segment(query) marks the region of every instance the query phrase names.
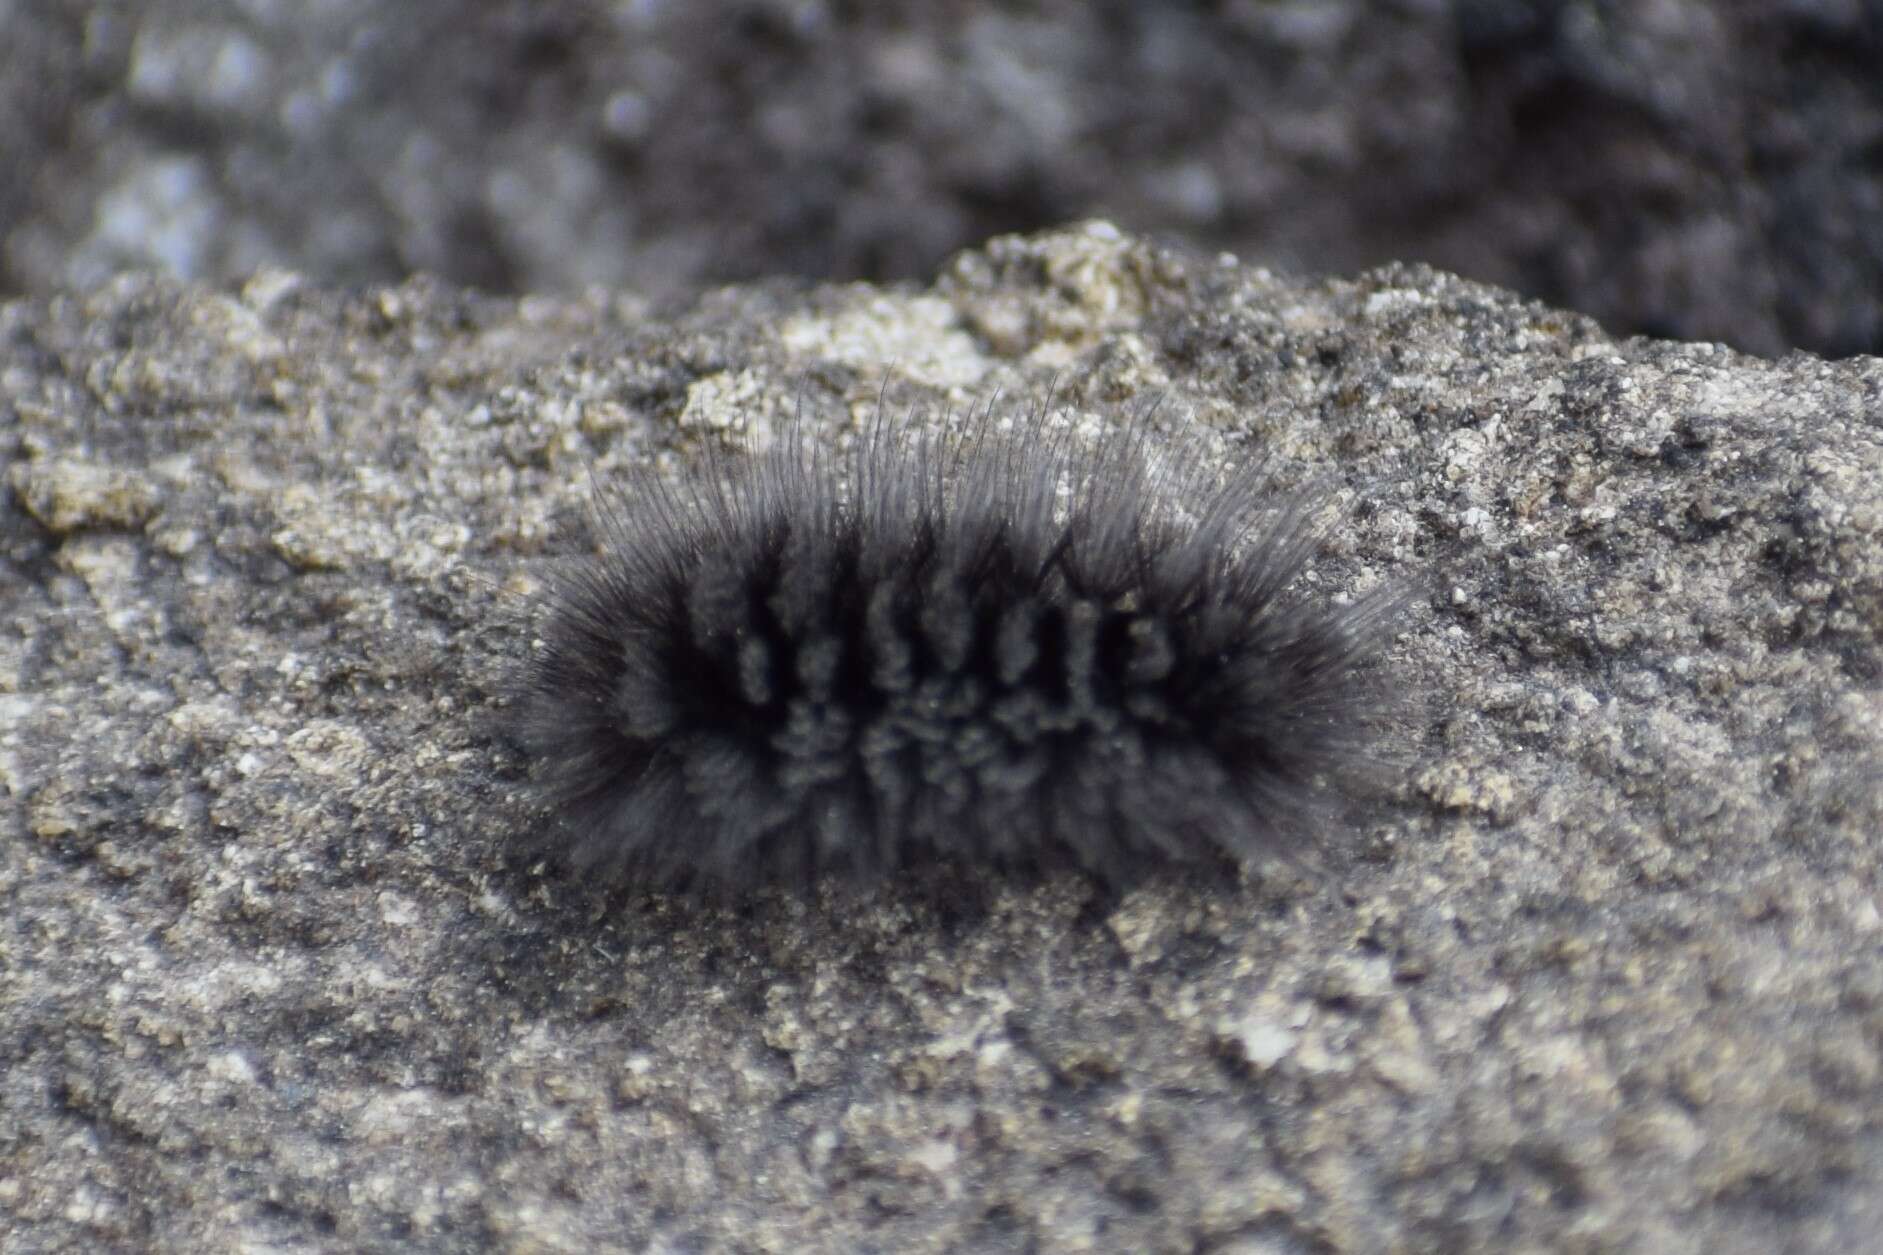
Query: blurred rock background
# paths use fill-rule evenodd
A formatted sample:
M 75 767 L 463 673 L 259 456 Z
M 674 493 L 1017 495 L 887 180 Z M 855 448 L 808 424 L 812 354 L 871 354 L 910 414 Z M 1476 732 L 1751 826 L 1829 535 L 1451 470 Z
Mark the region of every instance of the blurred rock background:
M 767 276 L 888 281 L 926 275 L 948 254 L 990 236 L 1100 214 L 1136 231 L 1296 272 L 1349 271 L 1390 259 L 1426 261 L 1593 314 L 1615 331 L 1718 340 L 1765 355 L 1800 347 L 1833 356 L 1883 349 L 1883 0 L 1220 0 L 1216 3 L 753 0 L 711 5 L 664 0 L 405 0 L 161 0 L 133 6 L 89 0 L 0 0 L 0 294 L 40 293 L 140 267 L 217 280 L 276 264 L 340 282 L 388 281 L 418 269 L 501 293 L 629 286 L 659 300 L 705 284 Z

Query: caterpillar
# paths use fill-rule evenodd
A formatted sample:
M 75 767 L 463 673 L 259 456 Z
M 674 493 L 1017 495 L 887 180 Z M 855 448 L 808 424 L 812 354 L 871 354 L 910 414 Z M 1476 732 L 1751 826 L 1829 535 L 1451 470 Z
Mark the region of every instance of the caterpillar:
M 757 453 L 707 456 L 673 478 L 645 469 L 598 493 L 595 554 L 549 579 L 539 629 L 511 702 L 547 822 L 522 836 L 523 846 L 593 883 L 668 889 L 893 876 L 936 860 L 1019 870 L 1078 866 L 1113 884 L 1155 866 L 1312 855 L 1339 800 L 1364 789 L 1397 703 L 1380 659 L 1403 595 L 1391 585 L 1339 602 L 1301 586 L 1322 539 L 1326 492 L 1273 489 L 1258 463 L 1215 471 L 1188 439 L 1165 448 L 1145 420 L 1086 442 L 1042 412 L 1004 426 L 987 418 L 954 435 L 908 434 L 880 416 L 841 454 L 819 446 L 799 428 Z

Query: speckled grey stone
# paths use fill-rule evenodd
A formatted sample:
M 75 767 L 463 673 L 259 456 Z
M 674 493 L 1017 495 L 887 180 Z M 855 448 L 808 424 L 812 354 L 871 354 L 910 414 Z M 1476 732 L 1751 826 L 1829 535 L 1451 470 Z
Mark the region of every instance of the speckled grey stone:
M 272 272 L 226 292 L 142 278 L 0 308 L 0 1233 L 8 1250 L 1453 1251 L 1844 1252 L 1883 1228 L 1883 542 L 1883 360 L 1764 362 L 1705 345 L 1610 340 L 1588 321 L 1418 267 L 1299 282 L 1089 228 L 990 242 L 919 288 L 726 289 L 657 321 L 631 300 L 483 299 L 429 281 L 349 294 Z M 1154 423 L 1272 452 L 1278 472 L 1335 484 L 1341 520 L 1314 575 L 1330 596 L 1388 577 L 1419 588 L 1391 657 L 1424 698 L 1397 790 L 1357 823 L 1328 879 L 1263 868 L 1241 879 L 1152 881 L 1111 901 L 1076 879 L 713 905 L 594 898 L 494 854 L 525 814 L 497 700 L 506 668 L 528 648 L 527 594 L 554 560 L 578 552 L 591 479 L 804 415 L 829 440 L 872 415 L 887 370 L 896 406 L 1031 405 L 1051 386 L 1069 417 L 1108 423 L 1161 396 Z
M 1416 258 L 1590 313 L 1614 328 L 1721 341 L 1772 355 L 1795 345 L 1834 355 L 1883 349 L 1883 0 L 1224 0 L 1220 3 L 745 0 L 729 5 L 656 0 L 275 0 L 0 0 L 0 292 L 51 292 L 145 266 L 190 279 L 233 280 L 266 263 L 336 283 L 395 281 L 419 270 L 491 291 L 576 293 L 600 284 L 668 297 L 714 282 L 788 275 L 820 280 L 912 280 L 995 232 L 1042 229 L 1097 212 L 1138 230 L 1308 274 Z

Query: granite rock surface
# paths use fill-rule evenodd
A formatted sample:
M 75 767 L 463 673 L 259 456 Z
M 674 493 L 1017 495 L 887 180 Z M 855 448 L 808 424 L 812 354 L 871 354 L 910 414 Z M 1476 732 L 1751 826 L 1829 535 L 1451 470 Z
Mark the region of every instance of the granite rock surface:
M 0 1220 L 8 1250 L 1460 1251 L 1849 1252 L 1883 1228 L 1883 360 L 1756 359 L 1704 344 L 1612 339 L 1588 320 L 1418 266 L 1310 281 L 1168 251 L 1096 224 L 961 253 L 921 287 L 725 288 L 659 317 L 627 298 L 488 298 L 433 281 L 346 291 L 275 271 L 226 289 L 137 277 L 0 306 Z M 1339 518 L 1312 578 L 1331 597 L 1391 578 L 1417 586 L 1390 659 L 1421 703 L 1393 790 L 1337 841 L 1330 872 L 1152 879 L 1114 898 L 1076 879 L 709 904 L 593 894 L 500 854 L 527 815 L 522 764 L 503 736 L 505 676 L 530 646 L 530 594 L 555 562 L 581 552 L 592 480 L 802 422 L 840 443 L 887 398 L 914 423 L 985 404 L 1036 406 L 1050 391 L 1068 420 L 1102 429 L 1159 400 L 1152 422 L 1333 484 Z
M 915 280 L 994 233 L 1048 228 L 1087 215 L 1299 273 L 1349 272 L 1391 260 L 1421 260 L 1594 315 L 1613 329 L 1719 341 L 1773 356 L 1795 345 L 1830 355 L 1883 351 L 1883 0 L 1236 0 L 1210 5 L 1074 0 L 988 2 L 760 0 L 710 6 L 650 0 L 339 0 L 294 4 L 238 0 L 0 0 L 0 292 L 53 292 L 147 266 L 192 279 L 233 281 L 266 264 L 335 282 L 397 281 L 418 270 L 487 290 L 524 293 L 624 286 L 664 297 L 718 282 L 790 275 L 818 280 Z

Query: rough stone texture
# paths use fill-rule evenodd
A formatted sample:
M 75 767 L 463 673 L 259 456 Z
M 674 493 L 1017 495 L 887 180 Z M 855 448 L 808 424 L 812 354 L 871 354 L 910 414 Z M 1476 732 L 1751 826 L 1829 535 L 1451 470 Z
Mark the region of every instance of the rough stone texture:
M 1883 0 L 1239 0 L 1213 5 L 1041 0 L 1027 4 L 746 0 L 734 5 L 644 0 L 445 0 L 280 2 L 255 0 L 0 0 L 0 288 L 43 293 L 140 265 L 194 278 L 239 278 L 263 262 L 338 281 L 395 280 L 418 268 L 489 290 L 578 292 L 595 283 L 671 295 L 705 282 L 789 274 L 823 279 L 915 277 L 994 232 L 1049 227 L 1089 213 L 1308 274 L 1420 259 L 1594 314 L 1618 329 L 1725 341 L 1752 350 L 1883 351 Z
M 1168 253 L 1097 226 L 968 252 L 920 291 L 728 289 L 662 322 L 621 301 L 477 298 L 427 281 L 350 295 L 273 272 L 227 292 L 138 278 L 0 310 L 0 1211 L 7 1250 L 1501 1251 L 1850 1252 L 1883 1229 L 1883 416 L 1883 360 L 1765 362 L 1706 346 L 1607 339 L 1591 322 L 1415 266 L 1311 283 Z M 1419 585 L 1393 664 L 1431 696 L 1399 788 L 1355 834 L 1325 882 L 1261 868 L 1241 880 L 1152 881 L 1112 902 L 1079 880 L 990 885 L 966 908 L 942 886 L 706 908 L 645 898 L 600 902 L 493 853 L 524 816 L 495 694 L 530 635 L 517 603 L 554 558 L 579 551 L 590 479 L 803 413 L 833 440 L 870 415 L 889 366 L 896 405 L 1033 404 L 1053 381 L 1067 414 L 1103 424 L 1160 394 L 1156 422 L 1272 449 L 1281 473 L 1330 476 L 1343 519 L 1316 574 L 1331 596 L 1389 576 Z

